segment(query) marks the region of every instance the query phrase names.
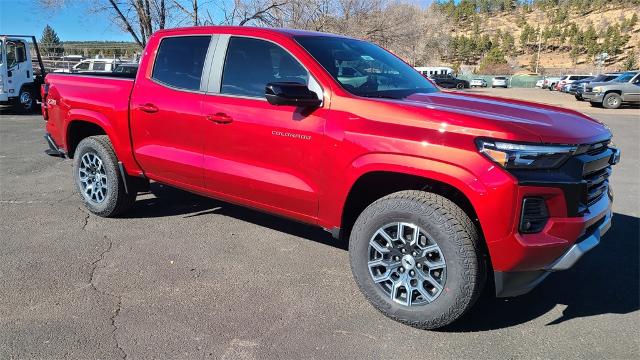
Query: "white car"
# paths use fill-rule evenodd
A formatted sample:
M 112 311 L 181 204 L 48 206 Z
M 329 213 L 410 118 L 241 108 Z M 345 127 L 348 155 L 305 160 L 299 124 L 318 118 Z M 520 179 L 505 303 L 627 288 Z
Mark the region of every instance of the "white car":
M 471 88 L 476 87 L 487 87 L 487 83 L 485 80 L 480 78 L 475 78 L 477 79 L 472 79 L 470 82 L 470 86 Z
M 543 88 L 544 84 L 544 79 L 541 79 L 537 81 L 535 87 L 539 88 Z
M 492 88 L 499 87 L 508 88 L 508 79 L 505 77 L 494 77 L 492 80 Z
M 73 73 L 92 72 L 113 72 L 117 66 L 117 65 L 122 62 L 118 59 L 85 59 L 75 65 L 70 69 L 57 69 L 53 72 Z

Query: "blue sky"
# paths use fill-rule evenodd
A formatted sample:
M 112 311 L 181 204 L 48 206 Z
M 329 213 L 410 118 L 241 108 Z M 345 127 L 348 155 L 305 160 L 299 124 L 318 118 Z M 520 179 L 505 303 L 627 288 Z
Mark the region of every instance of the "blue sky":
M 90 40 L 95 41 L 132 41 L 131 36 L 112 23 L 109 17 L 104 15 L 94 16 L 87 11 L 91 4 L 97 0 L 65 0 L 65 6 L 57 10 L 45 10 L 38 8 L 38 0 L 0 0 L 0 34 L 34 35 L 39 39 L 42 33 L 43 28 L 48 24 L 52 26 L 62 41 Z M 413 0 L 424 7 L 433 0 Z
M 118 27 L 111 23 L 110 19 L 104 16 L 92 16 L 87 13 L 87 7 L 90 1 L 82 0 L 67 0 L 64 8 L 56 11 L 38 9 L 36 0 L 0 0 L 0 34 L 36 35 L 39 39 L 46 24 L 52 26 L 62 41 L 89 40 L 100 40 L 131 41 L 130 35 L 122 31 Z

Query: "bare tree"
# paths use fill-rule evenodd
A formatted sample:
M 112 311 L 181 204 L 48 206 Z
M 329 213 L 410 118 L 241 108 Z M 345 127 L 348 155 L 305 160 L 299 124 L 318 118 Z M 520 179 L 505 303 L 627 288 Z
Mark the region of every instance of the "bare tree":
M 413 65 L 420 65 L 435 61 L 446 54 L 450 38 L 450 27 L 445 16 L 434 7 L 424 8 L 411 1 L 395 0 L 95 0 L 94 11 L 103 14 L 109 14 L 124 31 L 128 32 L 136 43 L 143 47 L 153 32 L 168 27 L 190 25 L 251 25 L 273 27 L 284 27 L 338 33 L 375 42 L 387 48 Z M 64 5 L 64 0 L 33 0 L 51 9 Z

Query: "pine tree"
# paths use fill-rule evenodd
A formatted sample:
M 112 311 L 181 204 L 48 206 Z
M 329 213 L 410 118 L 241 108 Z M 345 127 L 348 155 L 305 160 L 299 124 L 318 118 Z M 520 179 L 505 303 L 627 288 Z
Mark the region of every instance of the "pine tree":
M 53 28 L 47 24 L 42 32 L 42 36 L 40 40 L 42 50 L 45 55 L 50 56 L 59 56 L 63 54 L 64 50 L 62 46 L 61 47 L 61 42 L 57 34 Z

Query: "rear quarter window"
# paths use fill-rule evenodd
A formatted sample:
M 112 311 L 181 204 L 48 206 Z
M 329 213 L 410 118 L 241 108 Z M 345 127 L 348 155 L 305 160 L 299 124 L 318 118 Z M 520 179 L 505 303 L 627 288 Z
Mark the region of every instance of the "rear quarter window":
M 152 79 L 171 87 L 188 90 L 199 90 L 200 86 L 204 63 L 211 38 L 210 36 L 183 36 L 179 37 L 170 37 L 162 39 L 160 43 L 154 64 L 152 75 Z

